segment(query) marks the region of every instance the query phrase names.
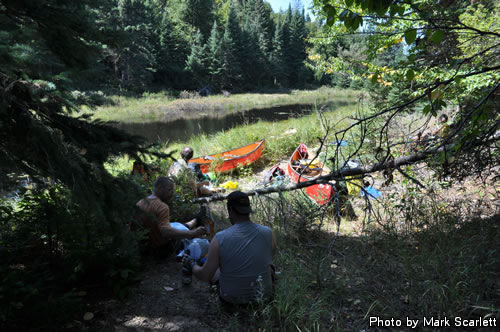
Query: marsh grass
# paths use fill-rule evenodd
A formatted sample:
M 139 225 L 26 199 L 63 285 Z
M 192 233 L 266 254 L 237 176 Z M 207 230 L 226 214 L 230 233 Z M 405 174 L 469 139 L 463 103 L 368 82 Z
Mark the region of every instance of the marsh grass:
M 135 122 L 170 121 L 182 118 L 186 119 L 209 115 L 221 115 L 253 109 L 287 105 L 307 105 L 324 104 L 333 100 L 339 100 L 351 103 L 356 102 L 360 92 L 353 90 L 342 90 L 324 87 L 314 90 L 294 90 L 284 93 L 250 93 L 234 94 L 227 97 L 223 95 L 215 95 L 206 97 L 190 98 L 176 98 L 170 93 L 147 94 L 140 98 L 135 97 L 117 96 L 110 97 L 113 105 L 102 106 L 93 111 L 86 108 L 85 112 L 93 113 L 94 117 L 106 121 L 115 121 L 131 123 Z
M 267 165 L 285 158 L 289 157 L 301 142 L 311 146 L 316 146 L 324 135 L 316 113 L 307 116 L 276 122 L 266 122 L 262 121 L 252 124 L 241 125 L 229 130 L 210 135 L 203 134 L 192 138 L 186 142 L 182 143 L 174 142 L 167 147 L 170 149 L 180 151 L 185 145 L 193 147 L 195 155 L 199 156 L 222 152 L 249 144 L 262 138 L 266 139 L 263 155 L 257 165 Z M 354 114 L 357 109 L 356 105 L 342 107 L 324 114 L 334 128 L 339 128 L 352 122 L 348 117 Z

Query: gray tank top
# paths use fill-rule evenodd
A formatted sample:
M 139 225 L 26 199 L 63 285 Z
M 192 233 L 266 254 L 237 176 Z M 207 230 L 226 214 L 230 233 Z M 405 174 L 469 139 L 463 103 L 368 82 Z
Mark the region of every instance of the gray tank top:
M 271 274 L 272 254 L 272 232 L 270 228 L 265 226 L 259 225 L 249 221 L 245 222 L 237 223 L 231 227 L 216 234 L 219 245 L 220 285 L 220 294 L 223 299 L 232 303 L 247 303 L 257 299 L 261 295 L 266 295 L 270 293 L 272 286 Z

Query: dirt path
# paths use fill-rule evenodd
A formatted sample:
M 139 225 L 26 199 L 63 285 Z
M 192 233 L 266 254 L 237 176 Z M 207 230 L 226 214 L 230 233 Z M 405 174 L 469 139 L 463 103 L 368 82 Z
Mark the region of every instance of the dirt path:
M 94 318 L 86 324 L 80 323 L 79 330 L 90 331 L 147 331 L 151 330 L 174 331 L 207 331 L 221 327 L 217 298 L 207 283 L 198 281 L 194 277 L 192 284 L 188 286 L 184 286 L 181 281 L 181 263 L 175 261 L 175 257 L 170 257 L 160 261 L 148 259 L 142 272 L 139 276 L 140 281 L 125 302 L 114 299 L 107 299 L 87 309 L 94 314 Z

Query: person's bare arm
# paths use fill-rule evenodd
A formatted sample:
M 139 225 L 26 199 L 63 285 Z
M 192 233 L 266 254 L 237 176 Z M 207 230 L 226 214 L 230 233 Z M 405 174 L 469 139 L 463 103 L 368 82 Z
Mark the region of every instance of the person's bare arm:
M 202 236 L 207 233 L 204 227 L 200 227 L 190 230 L 179 230 L 171 227 L 170 220 L 170 215 L 168 206 L 165 205 L 165 207 L 159 211 L 158 216 L 159 219 L 158 224 L 159 229 L 162 236 L 171 239 L 182 239 L 186 238 L 190 239 Z
M 219 266 L 219 245 L 218 241 L 216 237 L 214 237 L 209 247 L 207 258 L 203 266 L 195 265 L 193 267 L 193 275 L 197 277 L 199 280 L 206 281 L 211 281 Z

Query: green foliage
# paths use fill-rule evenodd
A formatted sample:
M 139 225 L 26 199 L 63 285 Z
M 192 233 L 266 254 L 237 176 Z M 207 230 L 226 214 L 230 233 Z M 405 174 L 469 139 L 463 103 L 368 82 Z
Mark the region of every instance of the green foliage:
M 220 87 L 226 89 L 231 89 L 241 81 L 242 70 L 240 61 L 242 54 L 241 29 L 237 20 L 235 7 L 231 5 L 229 15 L 225 26 L 224 33 L 221 39 L 220 45 L 221 53 L 221 68 Z
M 498 51 L 497 43 L 498 33 L 499 5 L 491 1 L 466 3 L 461 1 L 450 3 L 442 12 L 434 9 L 441 4 L 434 0 L 406 3 L 395 1 L 355 1 L 332 0 L 314 3 L 327 22 L 323 29 L 329 38 L 313 39 L 315 46 L 311 50 L 309 58 L 315 70 L 328 74 L 339 72 L 344 75 L 351 75 L 370 82 L 369 89 L 377 111 L 393 109 L 395 113 L 421 110 L 425 115 L 436 116 L 442 111 L 452 115 L 453 126 L 458 129 L 439 143 L 452 144 L 460 148 L 449 153 L 457 160 L 471 160 L 486 167 L 487 172 L 498 160 L 492 157 L 496 148 L 486 142 L 496 139 L 491 134 L 497 131 L 498 115 L 491 117 L 486 116 L 493 103 L 493 96 L 498 87 L 499 70 L 497 65 Z M 361 61 L 330 52 L 323 45 L 342 40 L 346 33 L 365 36 L 366 47 Z M 447 174 L 462 176 L 468 172 L 456 162 Z M 470 174 L 480 174 L 478 167 L 468 167 Z M 477 116 L 483 128 L 475 127 L 478 122 L 471 119 Z M 340 13 L 333 9 L 343 8 Z M 359 30 L 360 22 L 364 26 Z M 443 168 L 450 166 L 444 163 Z
M 143 193 L 128 190 L 128 194 L 116 192 L 116 201 L 108 202 L 109 212 L 113 217 L 112 223 L 99 218 L 95 211 L 88 211 L 74 200 L 70 191 L 62 185 L 48 185 L 33 189 L 24 193 L 16 200 L 2 200 L 0 206 L 0 231 L 2 242 L 0 252 L 2 276 L 0 326 L 13 328 L 17 326 L 22 327 L 42 328 L 68 320 L 75 310 L 82 307 L 82 297 L 76 293 L 92 284 L 111 289 L 121 297 L 125 296 L 132 278 L 139 267 L 138 239 L 142 235 L 130 232 L 129 228 L 134 204 Z
M 207 63 L 207 45 L 203 45 L 203 41 L 202 36 L 200 31 L 198 30 L 195 36 L 195 39 L 191 47 L 191 53 L 188 57 L 186 61 L 186 70 L 190 71 L 193 75 L 195 80 L 200 84 L 205 84 L 207 80 L 208 68 Z
M 87 116 L 77 116 L 79 102 L 90 100 L 69 92 L 78 86 L 71 81 L 98 59 L 99 51 L 110 46 L 120 50 L 118 38 L 115 45 L 103 35 L 99 21 L 110 4 L 91 1 L 71 1 L 3 2 L 0 6 L 0 19 L 3 33 L 12 41 L 19 35 L 18 43 L 9 44 L 15 51 L 1 47 L 1 52 L 7 51 L 12 56 L 0 69 L 0 138 L 3 146 L 0 152 L 0 182 L 7 192 L 17 189 L 11 186 L 9 178 L 19 175 L 27 176 L 39 186 L 16 200 L 2 200 L 0 225 L 2 285 L 1 292 L 1 325 L 10 329 L 27 327 L 47 329 L 48 324 L 68 318 L 80 302 L 74 295 L 74 288 L 93 283 L 114 288 L 120 296 L 125 296 L 127 284 L 138 266 L 137 235 L 128 230 L 134 204 L 143 194 L 128 176 L 113 177 L 103 165 L 112 157 L 148 151 L 140 146 L 143 141 L 99 121 L 90 121 Z M 127 11 L 142 8 L 138 3 L 123 1 L 123 19 L 129 18 Z M 48 58 L 47 67 L 38 65 Z

